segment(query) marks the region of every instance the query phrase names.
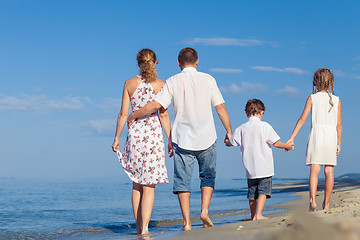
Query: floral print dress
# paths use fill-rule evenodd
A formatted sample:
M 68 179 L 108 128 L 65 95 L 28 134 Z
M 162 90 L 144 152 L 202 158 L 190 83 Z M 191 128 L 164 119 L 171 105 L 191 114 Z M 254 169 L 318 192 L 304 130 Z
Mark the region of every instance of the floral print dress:
M 138 119 L 132 124 L 128 130 L 128 133 L 123 155 L 119 160 L 127 174 L 133 182 L 144 185 L 150 185 L 164 182 L 168 183 L 167 169 L 165 163 L 165 152 L 163 135 L 159 117 L 157 111 L 151 114 Z M 142 81 L 130 99 L 132 110 L 135 111 L 146 105 L 154 99 L 156 94 L 150 83 L 143 80 Z

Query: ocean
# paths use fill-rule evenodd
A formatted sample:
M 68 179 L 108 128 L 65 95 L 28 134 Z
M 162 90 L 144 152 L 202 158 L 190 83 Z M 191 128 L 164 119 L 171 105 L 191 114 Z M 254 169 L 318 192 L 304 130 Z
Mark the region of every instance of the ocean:
M 129 239 L 137 239 L 131 203 L 131 194 L 132 184 L 128 182 L 124 183 L 118 179 L 69 181 L 49 180 L 0 179 L 0 239 L 59 239 L 63 240 L 78 239 L 96 240 Z M 217 179 L 216 186 L 210 207 L 210 215 L 215 225 L 221 225 L 243 220 L 250 217 L 248 207 L 246 179 Z M 168 184 L 157 184 L 155 192 L 155 201 L 149 229 L 152 239 L 164 239 L 181 234 L 182 224 L 182 217 L 176 194 L 172 194 L 172 183 Z M 198 181 L 193 179 L 191 199 L 191 205 L 192 229 L 201 228 L 202 224 L 198 218 L 200 213 L 201 195 Z M 282 210 L 268 208 L 268 206 L 291 200 L 295 197 L 290 197 L 288 192 L 277 189 L 272 192 L 272 198 L 265 203 L 264 215 Z M 272 184 L 302 181 L 305 179 L 275 179 Z

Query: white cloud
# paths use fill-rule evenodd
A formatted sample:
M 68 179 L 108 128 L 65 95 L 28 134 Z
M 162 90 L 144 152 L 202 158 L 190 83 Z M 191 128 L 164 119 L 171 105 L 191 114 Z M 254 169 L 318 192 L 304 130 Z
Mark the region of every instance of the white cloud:
M 267 66 L 252 66 L 251 68 L 256 70 L 265 71 L 270 71 L 281 72 L 285 72 L 281 69 Z
M 211 46 L 257 46 L 267 44 L 268 42 L 255 39 L 241 39 L 231 38 L 217 37 L 219 38 L 213 37 L 215 38 L 194 38 L 188 41 L 185 41 L 186 44 L 199 44 Z
M 288 67 L 289 68 L 284 68 L 284 72 L 286 72 L 298 74 L 305 74 L 306 72 L 298 68 L 294 68 Z
M 31 90 L 35 92 L 39 92 L 43 91 L 43 88 L 42 87 L 35 87 Z
M 335 76 L 342 77 L 346 76 L 346 73 L 341 70 L 334 70 L 333 73 Z
M 208 70 L 212 72 L 227 73 L 240 73 L 244 71 L 242 69 L 238 69 L 222 68 L 212 68 Z
M 252 66 L 251 68 L 256 70 L 263 71 L 283 72 L 299 74 L 304 74 L 308 72 L 302 70 L 298 68 L 288 67 L 281 69 L 282 68 L 277 68 L 269 66 Z
M 285 87 L 276 91 L 276 93 L 285 94 L 293 96 L 297 96 L 301 95 L 300 91 L 294 87 L 286 86 Z
M 233 83 L 227 88 L 225 87 L 220 87 L 220 90 L 223 92 L 230 92 L 236 94 L 242 93 L 250 91 L 261 91 L 266 90 L 266 86 L 263 85 L 259 83 L 241 82 L 241 85 L 239 86 Z
M 360 60 L 360 56 L 356 56 L 358 57 L 354 57 L 353 60 L 355 61 Z
M 103 103 L 96 105 L 105 111 L 110 111 L 116 109 L 116 110 L 120 110 L 121 106 L 121 101 L 123 101 L 119 98 L 105 98 L 103 102 Z
M 36 111 L 40 112 L 53 111 L 64 111 L 68 110 L 73 111 L 81 110 L 85 108 L 85 102 L 90 102 L 90 99 L 87 97 L 67 97 L 60 99 L 50 99 L 43 95 L 36 95 L 28 96 L 30 95 L 25 95 L 21 97 L 13 96 L 6 96 L 0 97 L 0 111 Z
M 114 133 L 116 125 L 116 119 L 111 119 L 113 120 L 90 120 L 86 122 L 81 124 L 84 128 L 84 129 L 94 133 L 97 134 L 105 134 Z
M 360 75 L 354 75 L 353 77 L 356 79 L 360 79 Z
M 228 89 L 222 86 L 219 87 L 219 88 L 221 92 L 228 92 Z

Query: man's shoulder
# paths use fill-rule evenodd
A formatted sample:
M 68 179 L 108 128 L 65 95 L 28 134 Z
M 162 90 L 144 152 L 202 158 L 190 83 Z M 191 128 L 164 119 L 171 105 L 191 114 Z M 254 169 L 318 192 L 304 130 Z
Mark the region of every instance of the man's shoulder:
M 214 79 L 214 77 L 208 73 L 197 71 L 197 74 L 202 75 L 200 76 L 206 77 L 210 79 Z

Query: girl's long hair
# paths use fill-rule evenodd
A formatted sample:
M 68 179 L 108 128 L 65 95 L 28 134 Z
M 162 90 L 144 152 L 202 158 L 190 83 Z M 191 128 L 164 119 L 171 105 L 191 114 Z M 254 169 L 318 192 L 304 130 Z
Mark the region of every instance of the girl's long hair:
M 334 77 L 332 72 L 328 69 L 324 68 L 320 68 L 314 73 L 313 82 L 313 86 L 315 86 L 317 91 L 319 91 L 326 90 L 328 94 L 330 99 L 329 101 L 331 106 L 329 110 L 329 112 L 330 112 L 334 105 L 333 101 L 332 100 L 332 93 L 330 93 L 334 91 Z

